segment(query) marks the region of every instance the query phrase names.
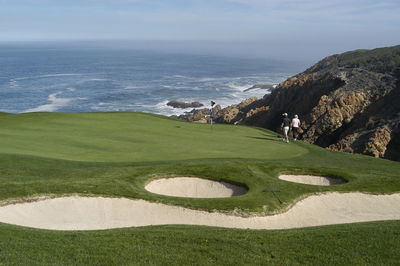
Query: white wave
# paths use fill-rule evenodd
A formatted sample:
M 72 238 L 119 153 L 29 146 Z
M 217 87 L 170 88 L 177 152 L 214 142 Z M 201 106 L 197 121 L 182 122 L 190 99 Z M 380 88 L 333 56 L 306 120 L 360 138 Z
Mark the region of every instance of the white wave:
M 130 85 L 123 88 L 127 90 L 132 89 L 136 89 L 141 88 L 143 87 L 132 85 Z
M 217 104 L 215 105 L 219 105 L 223 108 L 234 104 L 238 104 L 240 102 L 239 98 L 234 97 L 230 98 L 224 97 L 219 97 L 212 100 Z
M 174 78 L 189 78 L 187 76 L 181 75 L 173 75 Z
M 183 75 L 173 75 L 171 76 L 166 76 L 169 78 L 183 78 L 181 79 L 191 78 Z
M 192 87 L 186 86 L 170 85 L 161 85 L 161 87 L 171 89 L 186 89 L 190 88 L 193 89 Z M 196 88 L 198 88 L 197 86 Z
M 174 108 L 166 104 L 170 101 L 168 100 L 157 103 L 158 104 L 154 105 L 155 111 L 156 113 L 164 115 L 180 115 L 184 113 L 184 112 L 188 112 L 194 109 L 192 108 L 184 108 L 186 109 Z
M 174 108 L 166 104 L 171 100 L 165 100 L 153 105 L 141 105 L 140 108 L 143 109 L 147 110 L 153 113 L 169 116 L 173 115 L 177 115 L 178 116 L 184 114 L 185 112 L 189 112 L 193 110 L 194 109 L 200 109 L 198 108 L 193 108 L 193 107 L 181 109 L 182 108 Z M 192 102 L 196 100 L 188 99 L 178 99 L 178 101 L 188 102 Z M 204 104 L 204 107 L 199 107 L 201 108 L 205 108 L 206 104 L 204 102 L 200 102 Z
M 22 80 L 38 78 L 58 77 L 67 76 L 82 76 L 85 74 L 73 73 L 60 73 L 58 74 L 50 74 L 42 75 L 32 76 L 16 78 L 13 80 Z
M 92 111 L 105 112 L 124 111 L 143 111 L 140 104 L 125 104 L 121 105 L 120 103 L 116 102 L 100 102 L 92 104 L 91 104 L 90 108 Z M 151 112 L 154 113 L 156 112 Z
M 271 74 L 266 74 L 265 76 L 253 75 L 246 76 L 230 77 L 203 77 L 196 79 L 196 81 L 201 82 L 221 82 L 225 81 L 228 85 L 238 86 L 242 86 L 235 83 L 249 84 L 251 86 L 250 87 L 256 84 L 277 84 L 285 80 L 289 77 L 287 74 L 283 75 L 277 75 L 271 76 Z
M 254 84 L 238 85 L 232 83 L 228 83 L 227 86 L 233 89 L 241 91 L 244 91 L 253 86 Z
M 12 79 L 12 81 L 11 79 L 9 83 L 10 87 L 11 88 L 18 88 L 19 86 L 17 82 L 17 81 Z
M 67 90 L 73 92 L 77 90 L 78 89 L 74 88 L 70 87 L 72 88 L 67 88 Z
M 50 103 L 26 110 L 24 111 L 25 113 L 30 112 L 53 112 L 67 105 L 75 99 L 71 98 L 57 98 L 58 95 L 62 94 L 62 92 L 59 92 L 51 94 L 48 97 L 48 101 L 50 101 Z
M 220 96 L 212 100 L 217 103 L 216 104 L 222 106 L 220 107 L 224 108 L 231 105 L 238 104 L 243 101 L 252 97 L 257 97 L 255 98 L 260 99 L 271 92 L 264 90 L 253 90 L 249 92 L 245 92 L 239 91 L 223 97 Z
M 170 76 L 164 76 L 164 78 L 171 79 L 187 79 L 194 80 L 200 82 L 216 81 L 233 80 L 237 80 L 243 78 L 241 77 L 203 77 L 198 77 L 200 78 L 186 76 L 182 75 L 172 75 Z
M 105 81 L 108 79 L 100 78 L 90 78 L 92 79 L 88 79 L 88 81 Z
M 217 81 L 222 81 L 236 79 L 241 79 L 239 78 L 230 78 L 222 77 L 218 78 L 208 77 L 202 77 L 204 78 L 200 78 L 196 79 L 200 82 L 204 82 Z
M 49 74 L 37 76 L 37 77 L 41 78 L 52 77 L 70 76 L 81 76 L 84 74 L 72 73 L 62 73 L 58 74 Z

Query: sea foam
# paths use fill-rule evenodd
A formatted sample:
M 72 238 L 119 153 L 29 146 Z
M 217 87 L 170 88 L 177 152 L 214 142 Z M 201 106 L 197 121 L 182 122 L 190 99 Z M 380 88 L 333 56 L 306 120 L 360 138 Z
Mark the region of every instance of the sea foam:
M 37 107 L 29 109 L 24 111 L 24 113 L 33 112 L 52 112 L 56 111 L 61 108 L 66 106 L 74 100 L 73 98 L 58 98 L 57 96 L 63 93 L 61 92 L 58 92 L 48 95 L 48 100 L 51 103 L 47 104 L 41 105 Z

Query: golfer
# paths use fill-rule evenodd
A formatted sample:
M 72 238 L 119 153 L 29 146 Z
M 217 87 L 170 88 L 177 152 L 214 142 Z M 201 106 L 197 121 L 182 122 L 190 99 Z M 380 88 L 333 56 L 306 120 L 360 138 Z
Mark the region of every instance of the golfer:
M 289 143 L 288 133 L 290 128 L 291 122 L 292 121 L 288 118 L 288 114 L 286 113 L 285 113 L 281 116 L 283 116 L 281 127 L 282 130 L 284 134 L 284 138 L 283 141 L 287 141 L 285 142 Z
M 295 142 L 298 138 L 300 125 L 301 123 L 298 117 L 298 115 L 294 115 L 294 117 L 291 122 L 291 123 L 292 132 L 293 136 Z

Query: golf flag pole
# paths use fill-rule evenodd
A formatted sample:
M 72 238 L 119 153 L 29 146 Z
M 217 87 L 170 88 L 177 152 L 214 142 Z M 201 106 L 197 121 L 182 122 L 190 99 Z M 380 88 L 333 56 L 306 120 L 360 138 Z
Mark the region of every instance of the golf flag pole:
M 213 107 L 215 104 L 214 100 L 213 102 L 212 100 L 210 104 L 211 104 L 210 117 L 211 130 L 213 127 L 212 128 L 213 125 Z

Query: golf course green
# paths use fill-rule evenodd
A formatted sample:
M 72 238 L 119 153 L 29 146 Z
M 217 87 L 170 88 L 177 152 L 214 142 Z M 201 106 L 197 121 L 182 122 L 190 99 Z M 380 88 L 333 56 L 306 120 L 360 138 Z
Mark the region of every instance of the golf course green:
M 297 202 L 311 195 L 333 192 L 360 192 L 377 195 L 400 193 L 400 163 L 366 156 L 330 151 L 301 141 L 285 143 L 277 133 L 259 128 L 232 125 L 187 123 L 176 119 L 151 114 L 128 112 L 108 113 L 37 113 L 15 114 L 0 113 L 0 206 L 20 202 L 32 201 L 39 197 L 54 198 L 73 195 L 97 197 L 137 199 L 210 212 L 220 212 L 244 216 L 284 213 Z M 164 225 L 88 231 L 53 231 L 0 223 L 0 265 L 251 265 L 396 265 L 400 260 L 400 221 L 378 221 L 281 230 L 254 230 L 185 225 Z M 220 198 L 185 198 L 154 194 L 145 189 L 146 184 L 159 177 L 197 177 L 247 186 L 248 192 L 240 196 Z M 285 181 L 278 178 L 282 174 L 317 175 L 345 179 L 345 184 L 329 186 L 308 185 Z M 279 191 L 273 194 L 262 190 Z

